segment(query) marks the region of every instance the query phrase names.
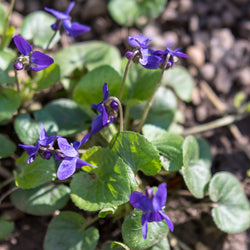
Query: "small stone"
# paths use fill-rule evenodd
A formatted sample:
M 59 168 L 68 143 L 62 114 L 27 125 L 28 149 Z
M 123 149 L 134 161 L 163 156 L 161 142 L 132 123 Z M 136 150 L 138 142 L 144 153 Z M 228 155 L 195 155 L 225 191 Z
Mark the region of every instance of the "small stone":
M 194 8 L 195 13 L 196 13 L 200 16 L 205 16 L 208 11 L 210 10 L 210 6 L 203 1 L 198 1 L 197 4 L 196 2 L 194 6 L 195 10 Z
M 201 71 L 201 77 L 202 75 L 203 79 L 209 82 L 213 80 L 215 75 L 215 68 L 214 64 L 210 63 L 208 63 L 204 64 L 201 68 L 200 73 Z
M 184 13 L 188 13 L 192 11 L 193 5 L 191 0 L 180 0 L 178 8 L 179 12 L 183 14 Z
M 195 46 L 196 45 L 200 47 L 205 51 L 209 45 L 210 37 L 208 32 L 202 31 L 197 31 L 199 32 L 195 32 L 193 38 Z
M 199 122 L 203 122 L 208 116 L 208 110 L 206 106 L 205 105 L 201 105 L 197 107 L 195 111 L 197 121 Z
M 197 86 L 195 86 L 193 90 L 192 97 L 192 103 L 196 106 L 198 106 L 201 102 L 200 92 Z
M 224 94 L 228 94 L 230 91 L 233 83 L 231 75 L 225 67 L 221 66 L 222 67 L 219 67 L 214 81 L 215 87 L 218 91 Z
M 236 72 L 235 77 L 236 82 L 242 85 L 246 86 L 250 86 L 250 67 L 246 67 Z
M 194 65 L 198 67 L 200 67 L 204 64 L 205 60 L 205 55 L 203 50 L 198 46 L 195 45 L 193 46 L 188 47 L 187 51 L 188 57 L 188 61 Z
M 232 15 L 230 11 L 226 11 L 222 13 L 222 20 L 223 26 L 230 27 L 234 24 L 235 20 L 234 16 Z
M 189 22 L 189 29 L 193 32 L 197 32 L 199 29 L 199 19 L 197 15 L 192 15 Z
M 210 16 L 209 18 L 208 16 L 207 23 L 207 27 L 209 30 L 213 30 L 216 29 L 221 28 L 222 24 L 220 18 L 217 16 Z
M 166 44 L 164 45 L 169 44 L 176 45 L 178 42 L 178 37 L 177 32 L 172 31 L 168 31 L 168 32 L 163 33 L 163 35 L 162 35 Z
M 250 39 L 250 22 L 249 20 L 245 20 L 241 22 L 238 25 L 239 33 L 241 37 L 246 39 Z

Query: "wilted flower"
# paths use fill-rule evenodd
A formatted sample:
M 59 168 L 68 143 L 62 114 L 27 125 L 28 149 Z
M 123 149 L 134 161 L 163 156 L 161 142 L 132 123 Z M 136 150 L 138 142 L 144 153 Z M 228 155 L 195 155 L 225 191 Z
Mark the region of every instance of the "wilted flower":
M 146 239 L 147 235 L 147 223 L 150 222 L 157 222 L 163 220 L 165 220 L 170 230 L 173 231 L 174 227 L 173 223 L 172 222 L 162 209 L 165 205 L 167 197 L 167 194 L 166 183 L 161 183 L 163 184 L 160 184 L 157 191 L 155 195 L 154 196 L 153 190 L 151 187 L 147 188 L 145 192 L 146 194 L 141 193 L 136 191 L 136 192 L 131 193 L 130 198 L 130 203 L 136 208 L 143 211 L 143 214 L 141 218 L 142 230 L 142 234 L 144 239 Z
M 17 144 L 20 146 L 26 151 L 29 156 L 28 160 L 27 161 L 28 164 L 33 162 L 34 161 L 36 156 L 40 156 L 48 160 L 52 155 L 50 148 L 52 147 L 55 140 L 62 136 L 48 136 L 48 135 L 45 130 L 44 127 L 43 123 L 41 123 L 41 130 L 40 134 L 39 139 L 36 144 L 36 146 L 30 145 Z
M 179 57 L 187 58 L 188 57 L 185 53 L 181 52 L 181 48 L 176 48 L 178 49 L 173 50 L 168 47 L 167 47 L 165 51 L 157 50 L 156 51 L 150 50 L 151 54 L 157 56 L 161 58 L 160 66 L 164 65 L 165 61 L 168 60 L 166 67 L 166 69 L 167 69 L 174 66 L 176 63 Z
M 134 56 L 133 60 L 135 63 L 139 63 L 138 62 L 144 67 L 148 69 L 157 69 L 159 66 L 160 61 L 161 63 L 161 59 L 159 56 L 155 55 L 150 55 L 149 52 L 149 48 L 148 43 L 152 40 L 141 34 L 140 34 L 136 36 L 129 36 L 128 38 L 128 42 L 134 49 L 135 50 L 126 52 L 126 56 L 128 59 L 132 56 Z
M 39 71 L 46 68 L 53 63 L 55 63 L 53 59 L 47 55 L 39 51 L 32 51 L 32 47 L 25 39 L 20 36 L 16 35 L 13 39 L 16 46 L 19 51 L 23 56 L 18 57 L 14 62 L 14 66 L 15 70 L 20 70 L 27 67 L 27 68 L 32 70 L 35 71 Z
M 49 12 L 54 15 L 57 19 L 56 23 L 52 24 L 51 27 L 54 31 L 60 29 L 61 25 L 62 25 L 64 29 L 68 31 L 68 35 L 72 37 L 76 37 L 90 30 L 90 27 L 85 25 L 83 25 L 77 22 L 71 22 L 71 18 L 69 14 L 74 6 L 76 2 L 72 1 L 65 12 L 61 12 L 50 8 L 45 7 L 45 9 L 48 13 Z
M 78 147 L 73 144 L 73 146 L 69 144 L 67 140 L 64 138 L 58 138 L 57 140 L 60 151 L 61 149 L 60 157 L 62 161 L 57 171 L 57 177 L 59 180 L 63 180 L 69 177 L 74 173 L 77 168 L 80 168 L 84 166 L 89 166 L 97 168 L 96 167 L 96 166 L 90 164 L 84 161 L 79 158 Z

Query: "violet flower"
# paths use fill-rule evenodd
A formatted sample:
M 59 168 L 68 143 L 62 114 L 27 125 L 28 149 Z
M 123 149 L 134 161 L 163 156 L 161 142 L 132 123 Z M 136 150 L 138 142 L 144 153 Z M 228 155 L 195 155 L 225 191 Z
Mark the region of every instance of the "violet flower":
M 97 168 L 97 166 L 92 165 L 84 161 L 79 158 L 78 147 L 73 144 L 73 146 L 69 144 L 67 140 L 64 138 L 58 138 L 57 140 L 61 153 L 60 157 L 62 158 L 62 161 L 57 171 L 57 177 L 59 180 L 63 180 L 68 178 L 69 177 L 74 174 L 75 170 L 84 166 L 89 166 Z
M 130 203 L 136 208 L 143 211 L 143 214 L 141 218 L 142 228 L 142 234 L 144 239 L 146 239 L 147 235 L 147 223 L 150 222 L 157 222 L 163 220 L 165 220 L 171 232 L 172 231 L 173 233 L 174 227 L 174 226 L 172 222 L 162 209 L 165 205 L 167 197 L 167 194 L 166 183 L 161 183 L 163 184 L 160 184 L 157 191 L 155 195 L 154 196 L 153 190 L 151 187 L 147 188 L 145 192 L 146 194 L 141 193 L 136 191 L 136 192 L 131 193 L 130 198 Z
M 41 131 L 39 136 L 39 140 L 37 141 L 36 146 L 30 145 L 17 144 L 20 146 L 26 151 L 29 156 L 28 160 L 27 161 L 28 164 L 32 163 L 35 159 L 36 156 L 40 156 L 43 158 L 49 160 L 52 155 L 50 148 L 53 146 L 54 140 L 62 136 L 49 136 L 46 132 L 43 123 L 41 123 Z
M 140 34 L 136 36 L 129 36 L 128 38 L 128 42 L 133 49 L 135 50 L 126 52 L 126 56 L 128 59 L 132 56 L 134 55 L 133 61 L 136 63 L 138 63 L 138 62 L 144 67 L 148 69 L 156 69 L 158 68 L 161 61 L 161 59 L 159 56 L 155 55 L 150 55 L 149 52 L 149 48 L 148 43 L 152 40 L 141 34 Z M 134 53 L 138 52 L 137 53 L 137 54 Z
M 154 51 L 152 50 L 150 51 L 152 55 L 160 57 L 161 59 L 160 65 L 163 66 L 168 56 L 168 61 L 166 67 L 166 69 L 173 67 L 176 63 L 179 57 L 187 58 L 189 56 L 182 52 L 181 53 L 181 48 L 176 48 L 178 49 L 173 50 L 168 47 L 167 47 L 165 51 L 158 50 Z
M 69 15 L 75 4 L 75 3 L 76 2 L 72 1 L 65 12 L 61 12 L 50 8 L 45 7 L 45 11 L 49 12 L 57 18 L 57 19 L 56 23 L 52 24 L 51 27 L 54 31 L 56 31 L 61 28 L 59 27 L 62 25 L 65 30 L 68 31 L 68 36 L 75 37 L 76 37 L 90 30 L 90 27 L 85 25 L 83 25 L 77 22 L 71 22 L 71 18 L 70 15 Z
M 15 61 L 14 66 L 15 70 L 20 70 L 26 67 L 34 71 L 39 71 L 46 68 L 51 65 L 54 61 L 52 58 L 45 54 L 39 51 L 32 51 L 32 45 L 29 44 L 25 39 L 20 36 L 16 35 L 13 39 L 16 46 L 19 51 L 23 56 L 18 57 Z
M 91 107 L 95 109 L 101 113 L 95 117 L 92 122 L 91 131 L 90 133 L 86 134 L 86 135 L 78 145 L 77 143 L 74 145 L 79 147 L 87 141 L 90 137 L 92 135 L 97 133 L 105 127 L 113 123 L 114 119 L 116 116 L 118 108 L 118 103 L 115 101 L 108 102 L 109 96 L 109 91 L 107 83 L 104 83 L 103 88 L 103 95 L 104 95 L 103 99 L 100 103 L 96 104 L 92 104 Z

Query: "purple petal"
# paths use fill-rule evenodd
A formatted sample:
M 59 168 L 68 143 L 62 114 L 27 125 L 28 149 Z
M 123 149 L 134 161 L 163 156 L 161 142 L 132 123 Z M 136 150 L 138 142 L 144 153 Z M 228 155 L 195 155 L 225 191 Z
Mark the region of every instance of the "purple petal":
M 40 140 L 44 140 L 45 139 L 48 137 L 49 137 L 46 132 L 44 127 L 43 123 L 41 123 L 40 128 L 40 137 L 39 135 Z
M 31 65 L 30 68 L 31 69 L 34 71 L 39 71 L 45 68 L 46 68 L 53 63 L 54 63 L 54 60 L 50 57 L 47 55 L 39 51 L 34 51 L 36 52 L 33 52 L 31 57 L 30 60 L 36 66 Z
M 125 57 L 126 55 L 127 59 L 131 59 L 130 58 L 133 54 L 133 52 L 129 51 L 128 50 L 125 54 Z
M 153 198 L 153 203 L 154 211 L 158 211 L 164 206 L 165 206 L 166 201 L 167 197 L 167 194 L 166 183 L 163 183 L 158 186 L 158 189 L 154 197 Z
M 147 228 L 148 218 L 148 214 L 143 214 L 141 218 L 142 230 L 142 234 L 144 239 L 146 239 L 147 235 Z
M 57 23 L 52 24 L 51 27 L 54 31 L 58 30 L 59 24 L 59 22 L 55 22 Z
M 103 119 L 101 114 L 97 116 L 93 119 L 92 123 L 91 132 L 92 135 L 98 133 L 102 128 L 103 130 L 104 125 L 103 124 Z
M 72 22 L 68 19 L 69 20 L 63 20 L 63 25 L 62 23 L 63 27 L 70 33 L 68 35 L 72 37 L 76 37 L 80 35 L 89 31 L 90 29 L 90 27 L 76 22 Z
M 173 232 L 174 228 L 173 222 L 171 220 L 164 212 L 165 211 L 160 210 L 159 212 L 165 220 L 171 232 Z
M 17 144 L 19 145 L 17 146 L 21 146 L 26 152 L 29 156 L 30 156 L 36 153 L 39 149 L 39 144 L 38 142 L 36 146 L 30 145 Z
M 32 155 L 28 158 L 27 163 L 28 164 L 32 163 L 35 159 L 36 158 L 35 154 L 33 155 Z
M 148 58 L 149 54 L 148 56 L 149 51 L 148 53 L 148 48 L 141 48 L 142 59 L 141 57 L 139 60 L 139 61 L 141 65 L 146 65 L 148 62 Z
M 103 102 L 105 102 L 109 97 L 109 91 L 107 83 L 104 83 L 103 88 L 103 97 L 104 95 Z
M 78 156 L 78 152 L 75 150 L 73 146 L 71 146 L 65 138 L 59 138 L 57 139 L 58 145 L 63 154 L 69 157 L 74 157 Z
M 45 7 L 45 9 L 44 7 L 45 11 L 49 12 L 57 18 L 62 20 L 64 19 L 68 19 L 69 17 L 70 16 L 66 13 L 61 12 L 50 8 Z
M 99 168 L 97 166 L 90 164 L 78 158 L 76 164 L 76 168 L 80 168 L 84 166 L 88 166 L 96 168 Z
M 75 5 L 75 2 L 73 1 L 71 2 L 70 3 L 66 11 L 65 12 L 68 16 L 69 14 Z
M 145 195 L 145 194 L 136 191 L 132 193 L 131 194 L 129 200 L 132 205 L 136 208 L 141 210 L 145 212 L 152 211 L 153 211 L 152 200 Z
M 88 141 L 91 135 L 91 133 L 89 133 L 85 135 L 83 139 L 82 139 L 80 143 L 78 142 L 74 142 L 73 145 L 76 150 L 82 145 Z
M 17 35 L 16 37 L 15 35 L 13 39 L 16 46 L 20 53 L 24 55 L 25 56 L 29 55 L 30 52 L 32 52 L 32 47 L 25 39 L 20 36 Z
M 76 169 L 76 164 L 77 158 L 66 157 L 61 163 L 57 171 L 57 177 L 59 180 L 63 180 L 66 179 L 72 175 L 73 175 Z
M 149 56 L 147 60 L 147 64 L 146 64 L 142 66 L 148 69 L 158 69 L 160 64 L 162 61 L 162 59 L 161 58 L 157 56 L 151 56 L 153 55 Z
M 189 56 L 184 53 L 177 51 L 176 53 L 175 51 L 175 56 L 186 58 L 189 58 L 187 57 Z
M 149 212 L 148 222 L 158 222 L 163 220 L 164 219 L 160 213 L 158 212 L 151 212 L 150 214 Z
M 129 36 L 128 39 L 128 43 L 133 47 L 135 47 L 140 46 L 140 47 L 144 45 L 148 45 L 146 44 L 152 40 L 150 39 L 144 35 L 143 34 L 139 34 L 135 36 Z

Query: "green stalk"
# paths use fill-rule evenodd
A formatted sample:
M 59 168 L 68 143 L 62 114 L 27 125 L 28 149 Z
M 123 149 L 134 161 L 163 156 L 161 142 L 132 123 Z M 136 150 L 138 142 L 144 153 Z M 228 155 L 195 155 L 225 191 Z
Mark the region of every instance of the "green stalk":
M 122 105 L 120 101 L 117 97 L 112 96 L 107 99 L 109 100 L 113 100 L 118 103 L 119 109 L 120 123 L 120 130 L 118 131 L 122 132 L 123 130 L 123 110 Z
M 123 77 L 123 79 L 121 88 L 119 96 L 119 100 L 123 99 L 122 98 L 125 86 L 125 83 L 128 71 L 129 66 L 134 58 L 138 53 L 138 50 L 136 50 L 129 59 L 127 63 Z
M 9 9 L 6 20 L 3 33 L 1 44 L 0 49 L 2 50 L 4 47 L 4 43 L 7 31 L 9 27 L 9 23 L 12 11 L 13 11 L 13 7 L 14 7 L 15 0 L 11 0 L 10 6 Z
M 57 29 L 53 34 L 49 41 L 47 46 L 44 52 L 45 54 L 47 52 L 49 48 L 51 43 L 55 37 L 59 29 Z
M 161 84 L 161 80 L 163 76 L 165 70 L 170 57 L 169 53 L 162 68 L 162 70 L 151 96 L 147 102 L 146 106 L 143 113 L 142 117 L 139 124 L 136 129 L 137 132 L 141 132 L 140 131 L 147 117 L 149 111 L 152 105 L 154 96 L 158 88 Z
M 17 72 L 14 68 L 15 76 L 15 81 L 17 88 L 17 90 L 20 94 L 19 80 L 18 79 Z

